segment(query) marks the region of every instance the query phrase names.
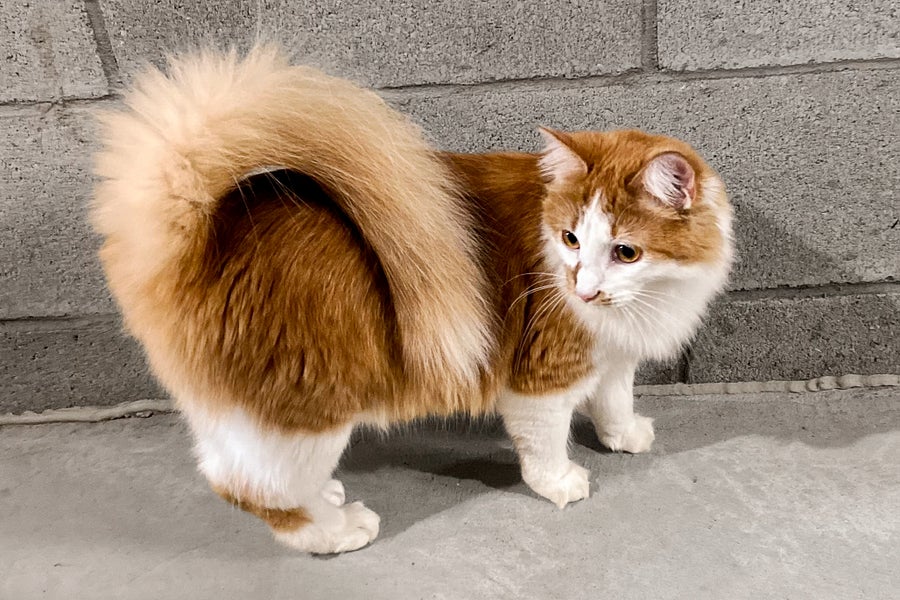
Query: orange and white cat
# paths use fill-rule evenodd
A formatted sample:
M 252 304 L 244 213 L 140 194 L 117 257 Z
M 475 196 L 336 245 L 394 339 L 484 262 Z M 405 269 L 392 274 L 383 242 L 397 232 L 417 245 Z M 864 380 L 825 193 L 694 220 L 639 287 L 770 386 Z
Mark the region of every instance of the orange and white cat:
M 383 427 L 427 416 L 499 412 L 519 454 L 523 479 L 537 493 L 561 507 L 589 496 L 589 472 L 568 459 L 567 444 L 573 410 L 589 413 L 602 443 L 616 451 L 645 452 L 655 438 L 651 420 L 633 413 L 632 378 L 640 361 L 672 356 L 695 331 L 710 299 L 724 287 L 732 256 L 731 213 L 721 180 L 685 142 L 635 131 L 564 133 L 544 129 L 543 153 L 446 154 L 431 150 L 415 127 L 371 92 L 309 68 L 290 66 L 273 47 L 259 47 L 241 60 L 234 54 L 207 53 L 173 60 L 167 75 L 154 70 L 143 75 L 126 98 L 127 110 L 104 116 L 105 147 L 96 160 L 100 181 L 91 215 L 104 240 L 100 258 L 129 330 L 143 345 L 153 369 L 191 425 L 201 472 L 220 496 L 267 521 L 278 540 L 306 552 L 329 553 L 358 549 L 376 538 L 380 518 L 360 502 L 345 504 L 343 485 L 331 476 L 355 426 Z

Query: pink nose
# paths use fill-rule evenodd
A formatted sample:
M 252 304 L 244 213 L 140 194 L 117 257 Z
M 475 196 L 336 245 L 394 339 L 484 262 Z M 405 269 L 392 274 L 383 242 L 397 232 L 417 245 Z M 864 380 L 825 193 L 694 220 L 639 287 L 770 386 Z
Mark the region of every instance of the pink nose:
M 585 302 L 591 302 L 603 293 L 599 290 L 595 290 L 588 292 L 576 292 L 576 295 L 580 298 Z

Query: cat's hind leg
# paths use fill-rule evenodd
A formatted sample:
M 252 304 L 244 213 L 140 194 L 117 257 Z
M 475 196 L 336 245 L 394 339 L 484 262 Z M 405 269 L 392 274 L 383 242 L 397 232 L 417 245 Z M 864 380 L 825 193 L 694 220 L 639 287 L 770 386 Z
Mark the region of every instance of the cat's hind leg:
M 604 368 L 597 391 L 590 397 L 585 408 L 594 425 L 600 441 L 611 450 L 619 452 L 640 453 L 649 451 L 655 438 L 652 419 L 635 413 L 633 407 L 633 382 L 636 365 L 629 362 L 610 361 Z
M 590 487 L 588 470 L 572 462 L 568 456 L 568 444 L 573 410 L 585 397 L 585 392 L 576 390 L 550 395 L 525 395 L 507 392 L 498 400 L 497 409 L 512 440 L 518 455 L 523 479 L 534 492 L 548 499 L 562 509 L 568 504 L 588 497 Z
M 359 549 L 374 540 L 379 530 L 379 516 L 359 502 L 344 505 L 344 487 L 331 476 L 352 432 L 352 423 L 325 432 L 309 433 L 285 433 L 261 427 L 239 408 L 223 414 L 208 415 L 198 411 L 185 411 L 194 432 L 200 471 L 207 477 L 213 489 L 229 502 L 259 517 L 269 525 L 276 539 L 293 548 L 312 553 L 337 553 Z

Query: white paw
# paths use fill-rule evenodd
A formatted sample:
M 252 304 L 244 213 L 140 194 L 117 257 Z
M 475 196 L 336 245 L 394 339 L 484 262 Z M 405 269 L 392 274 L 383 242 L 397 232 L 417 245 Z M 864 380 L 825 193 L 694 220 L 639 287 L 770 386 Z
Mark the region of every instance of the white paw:
M 534 492 L 548 499 L 562 509 L 569 503 L 589 497 L 590 487 L 589 477 L 590 471 L 570 461 L 567 467 L 559 473 L 537 472 L 530 470 L 523 469 L 523 478 Z
M 345 501 L 345 492 L 343 484 L 339 480 L 331 479 L 324 486 L 321 492 L 324 499 L 331 504 L 335 506 L 342 506 Z
M 368 544 L 378 536 L 380 525 L 380 518 L 378 514 L 364 506 L 362 502 L 354 502 L 343 507 L 346 520 L 345 528 L 337 538 L 334 548 L 326 551 L 326 553 L 336 553 L 356 550 Z
M 634 419 L 631 424 L 618 433 L 612 434 L 600 435 L 600 441 L 612 451 L 621 451 L 631 453 L 640 453 L 649 451 L 655 438 L 653 419 L 639 415 L 634 415 Z
M 307 524 L 294 531 L 288 532 L 275 532 L 275 536 L 278 541 L 296 549 L 316 554 L 327 554 L 347 552 L 359 549 L 368 544 L 377 537 L 381 518 L 374 512 L 365 507 L 361 502 L 354 502 L 331 510 L 340 511 L 339 525 L 323 526 L 315 522 Z

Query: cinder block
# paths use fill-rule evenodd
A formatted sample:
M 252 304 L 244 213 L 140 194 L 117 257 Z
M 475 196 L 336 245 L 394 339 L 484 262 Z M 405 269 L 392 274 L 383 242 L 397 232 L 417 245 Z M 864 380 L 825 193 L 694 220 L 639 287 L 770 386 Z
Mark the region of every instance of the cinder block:
M 66 98 L 85 98 L 102 96 L 108 93 L 108 86 L 90 29 L 89 22 L 82 3 L 49 1 L 25 2 L 11 1 L 0 3 L 0 63 L 0 101 L 36 101 Z
M 658 4 L 658 54 L 660 66 L 665 69 L 684 70 L 751 67 L 894 57 L 900 57 L 899 12 L 896 1 L 888 0 L 864 0 L 860 2 L 848 2 L 844 0 L 741 1 L 705 0 L 660 0 Z
M 714 382 L 776 380 L 802 380 L 825 375 L 899 373 L 900 366 L 900 291 L 896 293 L 786 299 L 764 299 L 719 302 L 713 309 L 706 325 L 693 345 L 693 357 L 690 367 L 690 382 Z
M 19 110 L 0 115 L 0 137 L 7 142 L 0 146 L 0 318 L 5 318 L 115 312 L 114 307 L 107 293 L 99 264 L 95 256 L 99 241 L 93 234 L 87 222 L 87 206 L 92 190 L 91 160 L 95 147 L 91 116 L 87 110 Z
M 0 413 L 32 411 L 81 405 L 110 405 L 133 400 L 165 397 L 148 372 L 143 354 L 135 342 L 122 333 L 119 321 L 113 317 L 55 321 L 0 321 Z
M 115 54 L 126 79 L 146 60 L 160 65 L 165 53 L 208 42 L 245 47 L 261 33 L 284 41 L 298 60 L 380 87 L 449 82 L 464 83 L 513 78 L 568 77 L 627 71 L 640 65 L 641 31 L 641 0 L 597 0 L 593 2 L 565 2 L 482 0 L 439 2 L 381 0 L 336 3 L 328 0 L 258 2 L 254 0 L 226 2 L 177 2 L 173 0 L 101 0 Z
M 668 363 L 644 363 L 638 370 L 635 376 L 635 385 L 649 385 L 679 383 L 682 371 L 681 358 Z
M 572 130 L 635 127 L 684 138 L 695 146 L 723 176 L 737 211 L 736 231 L 740 258 L 732 280 L 735 289 L 851 282 L 867 282 L 900 277 L 900 237 L 897 223 L 900 213 L 896 192 L 900 183 L 900 71 L 879 69 L 801 75 L 658 82 L 590 86 L 583 83 L 512 86 L 436 94 L 400 93 L 391 95 L 392 102 L 421 122 L 436 144 L 459 152 L 506 148 L 535 150 L 540 139 L 534 128 L 541 124 Z

